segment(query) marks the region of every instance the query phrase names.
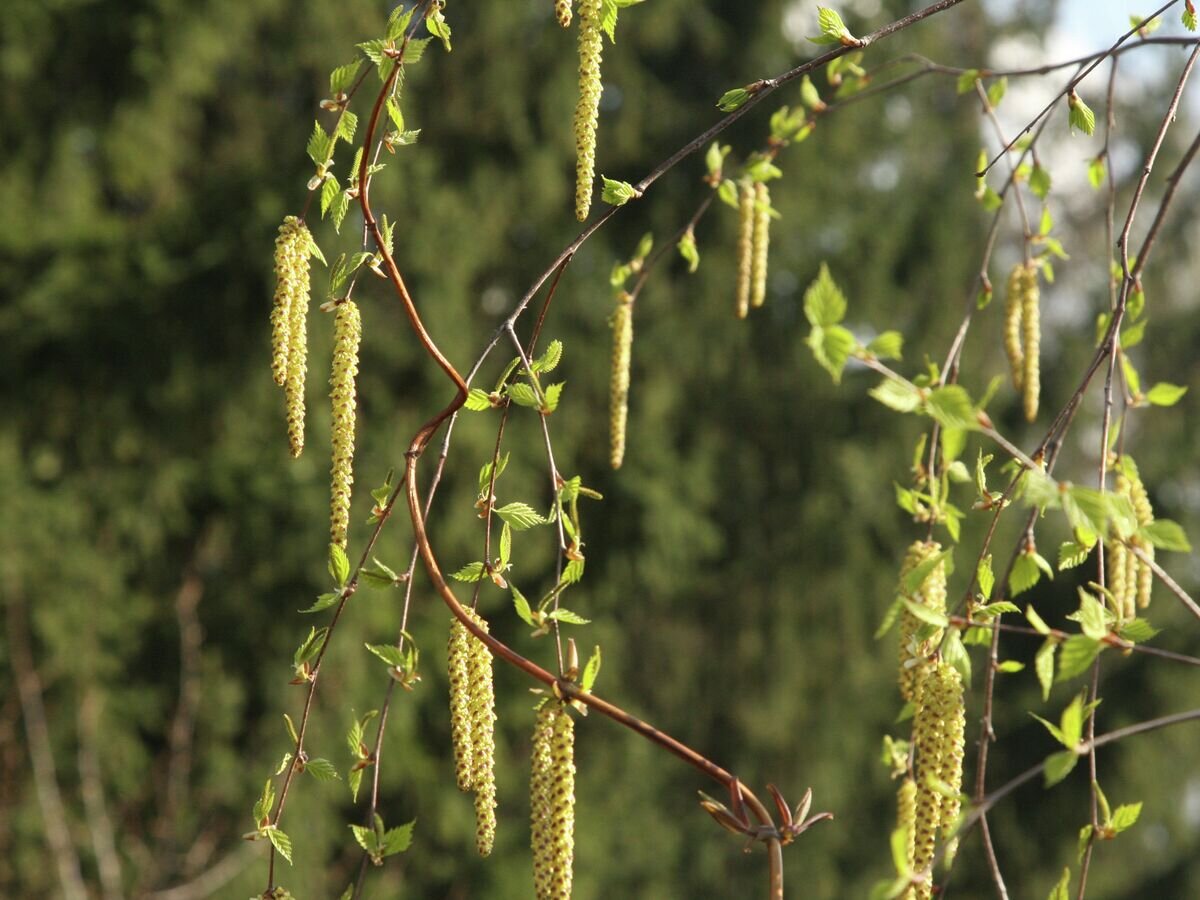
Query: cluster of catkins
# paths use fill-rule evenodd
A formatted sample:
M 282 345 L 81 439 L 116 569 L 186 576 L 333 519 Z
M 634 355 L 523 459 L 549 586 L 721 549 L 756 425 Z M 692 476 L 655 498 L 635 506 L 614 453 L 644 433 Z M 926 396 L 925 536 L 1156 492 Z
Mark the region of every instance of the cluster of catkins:
M 769 190 L 764 183 L 743 179 L 739 185 L 739 234 L 737 253 L 736 312 L 739 318 L 746 318 L 751 307 L 758 308 L 765 303 L 769 246 L 770 206 Z
M 625 454 L 633 331 L 633 296 L 623 290 L 618 293 L 614 312 L 611 321 L 613 332 L 613 343 L 610 378 L 610 462 L 614 469 L 620 468 Z
M 332 425 L 331 512 L 331 542 L 346 548 L 350 504 L 353 480 L 352 470 L 355 442 L 356 412 L 356 392 L 355 379 L 358 372 L 359 346 L 361 338 L 361 314 L 356 304 L 349 299 L 338 304 L 335 315 L 335 339 L 332 364 L 331 387 Z
M 1033 422 L 1037 416 L 1040 391 L 1040 298 L 1037 263 L 1018 263 L 1011 271 L 1008 281 L 1005 313 L 1004 346 L 1010 365 L 1014 387 L 1022 392 L 1024 411 L 1027 420 Z
M 943 632 L 939 629 L 922 641 L 917 640 L 921 623 L 907 608 L 902 611 L 899 683 L 902 696 L 914 704 L 912 739 L 914 750 L 912 774 L 907 775 L 898 792 L 898 827 L 904 829 L 907 839 L 906 853 L 909 870 L 921 876 L 933 863 L 938 831 L 949 837 L 958 825 L 963 768 L 965 719 L 964 688 L 960 672 L 935 655 Z M 936 556 L 941 549 L 937 543 L 916 542 L 910 547 L 901 571 L 901 597 L 944 614 L 946 606 L 945 562 L 937 561 L 914 591 L 904 591 L 907 575 Z M 913 881 L 904 896 L 904 900 L 930 900 L 933 880 L 926 875 Z
M 1120 619 L 1127 622 L 1137 616 L 1137 609 L 1145 609 L 1150 603 L 1154 573 L 1128 546 L 1114 535 L 1106 544 L 1108 585 L 1114 599 Z M 1139 529 L 1154 522 L 1153 510 L 1135 463 L 1130 456 L 1121 456 L 1116 465 L 1116 493 L 1129 499 L 1133 507 Z M 1150 559 L 1154 558 L 1154 546 L 1137 534 L 1129 538 L 1129 544 L 1140 550 Z
M 538 710 L 532 742 L 531 763 L 531 837 L 535 891 L 538 900 L 569 900 L 572 886 L 574 810 L 574 723 L 566 704 L 547 698 Z
M 475 791 L 476 845 L 481 856 L 487 857 L 493 849 L 496 826 L 496 790 L 494 760 L 494 725 L 496 720 L 491 652 L 485 644 L 469 632 L 458 618 L 453 618 L 448 646 L 448 660 L 452 735 L 458 787 L 464 792 Z M 476 612 L 468 611 L 474 622 L 486 633 L 488 629 L 487 622 Z
M 276 286 L 270 319 L 272 328 L 272 372 L 275 383 L 285 389 L 290 452 L 294 458 L 301 454 L 304 444 L 305 402 L 304 398 L 307 352 L 306 323 L 309 300 L 309 259 L 311 238 L 305 223 L 293 216 L 288 216 L 280 227 L 274 254 Z

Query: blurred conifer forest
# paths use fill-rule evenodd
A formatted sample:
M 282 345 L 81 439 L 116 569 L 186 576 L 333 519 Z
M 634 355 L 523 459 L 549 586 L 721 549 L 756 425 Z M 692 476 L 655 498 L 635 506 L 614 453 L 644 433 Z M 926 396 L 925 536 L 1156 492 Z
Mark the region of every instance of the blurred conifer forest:
M 392 3 L 373 0 L 8 0 L 0 14 L 0 605 L 0 896 L 66 897 L 46 802 L 92 897 L 252 897 L 265 889 L 267 842 L 243 842 L 262 783 L 291 745 L 282 716 L 300 717 L 304 688 L 290 684 L 292 652 L 317 619 L 299 615 L 327 586 L 329 317 L 317 311 L 327 274 L 316 264 L 310 326 L 309 449 L 289 458 L 282 400 L 270 377 L 271 250 L 280 221 L 299 212 L 312 169 L 303 149 L 331 70 L 381 30 Z M 899 736 L 895 634 L 876 640 L 906 547 L 926 532 L 895 504 L 928 419 L 897 415 L 866 394 L 878 379 L 852 363 L 838 386 L 813 361 L 801 299 L 823 260 L 848 297 L 855 334 L 902 330 L 905 372 L 946 356 L 979 265 L 990 216 L 974 196 L 977 154 L 999 148 L 974 96 L 935 74 L 840 109 L 778 158 L 767 304 L 742 322 L 732 315 L 737 214 L 718 201 L 698 225 L 699 272 L 669 255 L 638 298 L 627 458 L 618 473 L 607 462 L 611 271 L 648 231 L 667 242 L 707 193 L 703 151 L 682 163 L 587 242 L 565 272 L 543 333 L 564 343 L 562 404 L 552 419 L 559 468 L 605 495 L 584 505 L 588 568 L 569 605 L 594 622 L 569 632 L 605 654 L 597 691 L 761 788 L 769 780 L 835 814 L 784 852 L 789 897 L 859 898 L 890 874 L 895 785 L 879 755 L 884 734 Z M 420 140 L 397 151 L 374 181 L 373 204 L 396 222 L 396 256 L 432 336 L 463 372 L 516 301 L 580 228 L 572 216 L 576 39 L 554 25 L 552 0 L 451 0 L 454 52 L 433 48 L 406 72 L 404 116 Z M 530 680 L 496 666 L 499 830 L 491 859 L 475 855 L 471 801 L 456 790 L 446 698 L 446 610 L 418 566 L 408 629 L 422 652 L 421 683 L 392 699 L 381 769 L 381 813 L 390 826 L 416 819 L 412 847 L 367 874 L 365 897 L 528 898 Z M 721 116 L 713 104 L 728 89 L 785 71 L 818 52 L 815 2 L 652 0 L 622 11 L 616 45 L 606 43 L 597 172 L 632 182 Z M 696 803 L 699 788 L 726 799 L 690 768 L 596 714 L 578 721 L 575 898 L 744 898 L 765 889 L 763 851 L 717 829 Z M 1189 172 L 1144 279 L 1148 325 L 1132 356 L 1146 381 L 1191 387 L 1175 408 L 1137 410 L 1124 435 L 1159 514 L 1200 535 L 1197 205 L 1200 174 Z M 345 784 L 347 727 L 383 701 L 387 669 L 362 647 L 396 640 L 400 592 L 360 591 L 348 606 L 327 656 L 306 743 L 337 764 L 339 781 L 298 780 L 284 822 L 296 855 L 276 876 L 300 899 L 339 896 L 363 858 L 347 826 L 363 819 Z M 1050 207 L 1067 254 L 1043 290 L 1043 417 L 1030 426 L 1007 379 L 988 408 L 997 427 L 1021 447 L 1035 446 L 1094 353 L 1095 316 L 1109 305 L 1102 195 L 1086 182 L 1102 137 L 1070 133 L 1063 108 L 1049 122 Z M 1184 724 L 1102 749 L 1100 776 L 1112 803 L 1145 802 L 1137 826 L 1094 852 L 1090 898 L 1200 897 L 1200 769 L 1196 726 Z M 350 558 L 362 551 L 375 488 L 453 389 L 425 356 L 387 284 L 368 275 L 356 293 L 364 324 Z M 1045 63 L 1056 3 L 963 4 L 868 48 L 865 69 L 913 52 L 953 67 Z M 1075 853 L 1090 811 L 1084 765 L 1052 791 L 1029 783 L 990 813 L 991 832 L 1014 897 L 1045 897 Z M 1057 686 L 1045 704 L 1032 669 L 1037 639 L 1005 634 L 1000 655 L 1028 666 L 999 678 L 988 787 L 995 787 L 1056 749 L 1030 710 L 1053 720 L 1087 679 Z M 1164 45 L 1122 57 L 1112 158 L 1121 215 L 1187 53 Z M 495 417 L 463 414 L 429 524 L 446 568 L 480 557 L 475 478 L 495 446 Z M 1150 657 L 1104 654 L 1098 732 L 1199 705 L 1200 671 Z M 511 417 L 506 494 L 546 507 L 545 456 L 536 415 Z M 976 397 L 1005 368 L 999 302 L 991 303 L 969 331 L 960 379 Z M 1054 477 L 1095 484 L 1101 382 L 1090 389 Z M 1139 237 L 1200 118 L 1191 83 L 1149 186 Z M 1165 649 L 1200 655 L 1198 623 L 1160 585 L 1148 614 Z M 550 648 L 514 616 L 509 593 L 484 585 L 481 607 L 501 639 L 548 665 Z M 1022 596 L 1059 628 L 1095 569 L 1091 560 Z M 999 113 L 1010 136 L 1065 84 L 1073 69 L 1011 86 Z M 798 83 L 780 90 L 720 137 L 741 158 L 764 142 L 772 110 L 800 102 Z M 515 582 L 533 586 L 553 578 L 553 544 L 545 530 L 516 535 Z M 950 597 L 962 595 L 990 514 L 972 511 L 971 484 L 956 486 L 966 515 Z M 978 830 L 963 841 L 949 896 L 993 896 Z M 889 0 L 840 6 L 849 28 L 863 34 L 918 7 Z M 353 204 L 340 236 L 314 212 L 308 217 L 327 258 L 357 249 L 362 217 Z M 972 788 L 985 647 L 972 649 L 976 675 L 967 696 L 967 789 Z M 990 270 L 997 297 L 1021 247 L 1020 224 L 1005 217 Z M 401 572 L 413 539 L 405 513 L 387 526 L 374 555 Z M 1195 557 L 1163 553 L 1161 563 L 1192 593 L 1200 584 Z M 998 569 L 1019 537 L 1023 512 L 1002 517 L 994 546 Z M 1071 536 L 1059 514 L 1038 526 L 1043 556 Z M 1103 121 L 1107 66 L 1079 88 Z M 1104 49 L 1129 26 L 1117 15 L 1096 44 L 1077 36 L 1080 52 Z M 493 384 L 511 354 L 506 345 L 484 366 L 480 383 Z M 967 463 L 998 448 L 973 434 L 962 456 Z M 1185 35 L 1175 11 L 1162 33 Z

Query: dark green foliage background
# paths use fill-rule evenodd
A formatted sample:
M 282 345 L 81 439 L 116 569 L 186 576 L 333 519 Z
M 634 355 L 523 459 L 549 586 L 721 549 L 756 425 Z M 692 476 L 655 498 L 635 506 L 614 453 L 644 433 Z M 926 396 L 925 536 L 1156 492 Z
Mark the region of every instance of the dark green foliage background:
M 254 796 L 288 744 L 280 714 L 299 714 L 303 689 L 287 685 L 291 652 L 312 623 L 296 613 L 325 588 L 328 411 L 322 402 L 331 323 L 314 309 L 310 320 L 309 449 L 298 463 L 287 458 L 281 397 L 269 380 L 267 320 L 275 227 L 301 204 L 309 167 L 302 150 L 328 71 L 381 28 L 387 5 L 373 0 L 9 0 L 0 33 L 4 151 L 0 174 L 0 597 L 28 612 L 64 798 L 88 883 L 97 877 L 79 792 L 77 711 L 87 697 L 101 707 L 96 747 L 130 897 L 185 882 L 231 853 L 248 853 L 245 869 L 214 896 L 247 897 L 266 885 L 265 857 L 240 848 Z M 701 160 L 688 160 L 586 246 L 565 275 L 545 332 L 566 342 L 564 402 L 552 421 L 559 465 L 607 496 L 583 509 L 589 570 L 569 604 L 597 622 L 578 635 L 605 648 L 599 691 L 706 753 L 759 789 L 767 780 L 838 814 L 786 852 L 790 897 L 859 897 L 886 872 L 893 789 L 877 753 L 897 709 L 893 640 L 873 641 L 905 546 L 922 533 L 892 503 L 920 430 L 864 396 L 871 379 L 853 370 L 838 388 L 811 361 L 799 298 L 823 259 L 849 295 L 854 328 L 904 331 L 908 372 L 948 348 L 981 250 L 985 218 L 972 198 L 978 112 L 947 81 L 924 81 L 822 120 L 811 140 L 783 154 L 769 304 L 743 325 L 732 320 L 733 214 L 715 207 L 698 230 L 702 269 L 689 278 L 676 260 L 654 277 L 637 308 L 630 450 L 619 476 L 607 470 L 608 269 L 646 232 L 672 234 L 703 196 Z M 404 109 L 421 142 L 398 153 L 375 182 L 375 207 L 397 219 L 396 253 L 433 337 L 463 370 L 531 280 L 578 231 L 571 215 L 575 46 L 552 22 L 550 1 L 450 3 L 455 52 L 431 52 L 408 72 Z M 424 654 L 424 682 L 393 706 L 382 770 L 383 814 L 390 825 L 417 818 L 414 848 L 369 877 L 367 896 L 516 898 L 530 895 L 525 787 L 532 698 L 517 673 L 498 670 L 501 827 L 492 860 L 474 856 L 470 803 L 453 788 L 445 698 L 446 611 L 419 579 L 411 629 Z M 694 792 L 711 784 L 643 742 L 593 715 L 580 724 L 576 897 L 757 897 L 766 865 L 699 813 Z M 654 1 L 623 13 L 616 47 L 607 45 L 598 170 L 631 181 L 716 118 L 713 102 L 727 88 L 786 70 L 801 58 L 778 32 L 783 3 Z M 1146 800 L 1141 823 L 1096 855 L 1092 898 L 1198 895 L 1195 734 L 1185 729 L 1144 738 L 1101 754 L 1102 780 L 1113 803 Z M 1182 250 L 1194 188 L 1188 183 L 1147 282 L 1151 325 L 1137 358 L 1145 379 L 1193 386 L 1177 411 L 1141 413 L 1127 437 L 1160 512 L 1196 529 L 1197 336 L 1193 266 Z M 352 557 L 368 535 L 366 488 L 381 482 L 419 424 L 451 397 L 382 282 L 368 278 L 361 293 L 365 331 Z M 1091 321 L 1105 299 L 1097 197 L 1051 195 L 1072 256 L 1046 294 L 1048 317 L 1044 410 L 1065 401 L 1091 348 Z M 399 596 L 361 591 L 335 634 L 311 726 L 310 752 L 349 764 L 342 737 L 353 715 L 380 705 L 387 676 L 361 644 L 395 639 Z M 0 642 L 0 895 L 55 896 L 6 642 Z M 1088 803 L 1083 769 L 1050 795 L 1030 786 L 995 812 L 993 833 L 1015 897 L 1043 896 L 1073 855 Z M 362 819 L 343 785 L 300 780 L 283 821 L 297 852 L 281 879 L 301 898 L 336 897 L 359 865 L 347 824 Z M 179 692 L 175 595 L 191 572 L 202 581 L 203 682 L 188 802 L 161 824 L 166 738 Z M 462 420 L 431 526 L 445 567 L 479 555 L 473 481 L 494 440 L 494 415 Z M 1195 705 L 1196 675 L 1136 658 L 1107 665 L 1100 730 Z M 970 4 L 876 47 L 867 63 L 918 50 L 951 64 L 976 65 L 999 32 Z M 1001 682 L 993 786 L 1054 748 L 1023 710 L 1046 711 L 1028 672 Z M 542 447 L 532 416 L 516 414 L 506 444 L 515 453 L 500 496 L 546 506 Z M 977 395 L 1001 366 L 997 303 L 982 314 L 968 342 L 963 381 Z M 551 571 L 550 536 L 545 529 L 516 536 L 513 581 L 533 596 Z M 1063 458 L 1066 478 L 1094 479 L 1098 395 L 1094 390 Z M 486 588 L 482 605 L 497 634 L 545 662 L 548 644 L 531 642 L 500 592 Z M 1194 626 L 1161 594 L 1151 612 L 1165 646 L 1197 653 Z M 1153 83 L 1121 120 L 1127 140 L 1152 130 L 1166 85 Z M 988 894 L 977 837 L 966 841 L 951 894 Z M 1036 439 L 1005 386 L 991 413 L 1026 448 Z M 1073 576 L 1032 594 L 1049 621 L 1074 607 Z M 761 144 L 772 101 L 727 133 L 739 154 Z M 400 516 L 387 528 L 378 555 L 402 570 L 412 545 Z M 340 240 L 326 223 L 315 228 L 327 256 L 355 248 L 358 220 L 352 212 Z M 1010 220 L 991 277 L 1000 285 L 1020 239 Z M 968 567 L 983 525 L 971 516 L 958 559 Z M 869 174 L 883 164 L 899 175 L 894 188 L 876 190 Z M 1187 587 L 1198 582 L 1190 559 L 1170 558 Z M 1051 556 L 1063 529 L 1049 518 L 1042 547 Z M 1015 638 L 1004 654 L 1028 660 L 1035 646 Z M 997 546 L 998 566 L 1016 536 L 1010 521 Z M 1075 686 L 1056 688 L 1052 716 Z M 1099 147 L 1078 137 L 1080 160 Z

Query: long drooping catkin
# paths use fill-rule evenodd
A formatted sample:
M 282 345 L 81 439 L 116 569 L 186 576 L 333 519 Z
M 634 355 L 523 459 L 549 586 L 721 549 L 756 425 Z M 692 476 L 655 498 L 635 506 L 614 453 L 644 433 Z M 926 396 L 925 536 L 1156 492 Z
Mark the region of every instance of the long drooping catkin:
M 572 19 L 572 0 L 555 0 L 554 6 L 556 18 L 561 27 L 565 28 L 569 27 Z
M 937 776 L 953 794 L 943 797 L 941 823 L 943 834 L 948 838 L 956 827 L 961 807 L 961 794 L 965 748 L 965 715 L 964 686 L 959 671 L 943 662 L 937 668 L 937 688 L 941 714 L 944 722 L 943 743 Z
M 565 707 L 554 701 L 547 701 L 539 710 L 533 738 L 531 776 L 531 830 L 535 887 L 538 900 L 569 900 L 572 884 L 575 769 L 573 755 L 574 745 L 573 720 Z
M 1024 359 L 1023 363 L 1023 401 L 1024 413 L 1028 422 L 1036 421 L 1039 404 L 1040 392 L 1040 294 L 1038 283 L 1038 269 L 1036 264 L 1029 264 L 1024 269 L 1022 276 L 1022 326 Z
M 496 824 L 496 800 L 494 727 L 496 719 L 495 708 L 492 655 L 484 642 L 468 634 L 469 652 L 467 663 L 467 672 L 469 680 L 469 699 L 473 788 L 475 792 L 476 842 L 478 853 L 485 858 L 490 854 L 494 844 Z M 472 613 L 473 619 L 485 633 L 489 631 L 488 624 L 478 613 Z
M 346 548 L 350 505 L 352 493 L 357 400 L 355 380 L 359 370 L 359 347 L 362 333 L 360 312 L 354 301 L 346 300 L 337 307 L 335 318 L 335 336 L 330 384 L 332 452 L 331 479 L 331 542 Z
M 602 90 L 601 73 L 602 33 L 600 24 L 602 4 L 601 0 L 581 0 L 578 10 L 579 26 L 579 94 L 574 119 L 574 133 L 577 151 L 575 212 L 579 221 L 585 221 L 590 209 L 595 173 L 595 149 L 600 97 Z
M 745 319 L 749 312 L 754 251 L 755 216 L 754 211 L 755 190 L 751 181 L 745 180 L 739 184 L 739 235 L 737 247 L 736 313 L 739 318 Z
M 913 867 L 915 859 L 916 811 L 918 789 L 915 780 L 910 777 L 905 777 L 897 794 L 897 827 L 905 830 L 906 836 L 906 858 L 909 869 Z
M 1136 465 L 1131 457 L 1123 457 L 1122 466 L 1127 474 L 1128 495 L 1133 506 L 1139 528 L 1152 524 L 1154 520 L 1153 509 Z M 1137 606 L 1143 609 L 1149 605 L 1152 592 L 1154 573 L 1151 567 L 1137 559 L 1133 553 L 1128 554 L 1138 562 L 1138 570 L 1136 592 Z M 1152 561 L 1155 554 L 1155 548 L 1151 543 L 1138 535 L 1134 535 L 1129 542 Z
M 474 787 L 472 727 L 469 667 L 468 660 L 470 655 L 469 632 L 457 617 L 451 619 L 450 635 L 448 645 L 448 675 L 450 695 L 451 729 L 457 784 L 461 791 L 469 791 Z
M 941 781 L 956 794 L 961 788 L 963 756 L 963 689 L 960 673 L 944 662 L 939 662 L 923 672 L 917 687 L 917 707 L 913 722 L 913 740 L 916 750 L 918 791 L 915 819 L 914 871 L 920 872 L 929 867 L 933 860 L 937 833 L 955 820 L 960 812 L 957 797 L 947 797 L 930 780 Z M 926 900 L 931 896 L 931 879 L 914 886 L 913 897 Z
M 1118 614 L 1122 620 L 1129 620 L 1136 616 L 1134 592 L 1130 591 L 1130 585 L 1127 577 L 1130 553 L 1124 544 L 1117 539 L 1107 543 L 1106 571 L 1108 587 L 1113 596 Z
M 941 551 L 940 544 L 933 542 L 926 543 L 918 541 L 910 546 L 902 565 L 898 593 L 901 598 L 924 606 L 943 614 L 946 608 L 946 578 L 944 561 L 937 563 L 913 592 L 906 592 L 904 583 L 909 573 Z M 898 656 L 899 666 L 898 679 L 901 695 L 907 700 L 916 700 L 916 686 L 920 670 L 925 663 L 925 659 L 941 639 L 941 629 L 918 645 L 915 639 L 922 623 L 905 607 L 900 613 L 900 643 Z
M 1009 362 L 1013 383 L 1016 390 L 1022 390 L 1024 374 L 1024 354 L 1022 342 L 1023 281 L 1024 265 L 1018 262 L 1011 270 L 1007 281 L 1004 326 L 1004 349 Z
M 613 332 L 613 343 L 610 378 L 610 463 L 615 470 L 622 465 L 625 451 L 633 333 L 633 298 L 628 292 L 622 291 L 617 295 L 616 306 L 611 321 Z
M 274 250 L 274 267 L 276 283 L 270 320 L 272 328 L 272 373 L 275 383 L 282 387 L 287 383 L 292 303 L 302 288 L 307 294 L 307 274 L 303 270 L 307 254 L 303 245 L 304 241 L 303 228 L 296 217 L 288 216 L 280 227 Z
M 290 453 L 297 458 L 303 450 L 304 440 L 305 399 L 304 394 L 307 354 L 306 324 L 309 299 L 309 257 L 311 237 L 304 223 L 289 215 L 281 226 L 275 249 L 275 263 L 277 283 L 271 317 L 272 331 L 272 371 L 274 380 L 285 388 Z
M 764 182 L 755 184 L 755 201 L 751 282 L 751 306 L 757 308 L 765 303 L 769 252 L 770 202 L 769 190 Z

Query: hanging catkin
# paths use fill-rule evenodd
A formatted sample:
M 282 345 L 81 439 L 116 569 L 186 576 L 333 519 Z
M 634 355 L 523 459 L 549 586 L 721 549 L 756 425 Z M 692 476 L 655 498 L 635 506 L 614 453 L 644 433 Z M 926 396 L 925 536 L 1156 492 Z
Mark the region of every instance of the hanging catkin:
M 332 452 L 331 479 L 331 542 L 346 548 L 350 505 L 352 493 L 357 399 L 355 382 L 359 366 L 359 348 L 361 337 L 361 313 L 353 301 L 347 300 L 338 305 L 335 316 L 335 335 L 330 384 Z
M 625 454 L 633 331 L 633 298 L 628 292 L 622 291 L 617 295 L 616 306 L 612 318 L 613 342 L 610 377 L 610 462 L 614 469 L 620 468 Z
M 921 676 L 919 686 L 920 696 L 913 722 L 913 742 L 917 749 L 918 767 L 918 792 L 915 818 L 914 871 L 920 872 L 928 868 L 934 857 L 937 832 L 941 824 L 942 795 L 929 784 L 926 777 L 940 768 L 940 757 L 944 744 L 944 723 L 938 712 L 936 701 L 932 694 L 935 689 L 936 667 Z M 930 900 L 929 881 L 915 886 L 914 896 L 920 900 Z
M 581 0 L 578 10 L 579 26 L 579 94 L 574 119 L 574 133 L 577 151 L 575 212 L 579 221 L 585 221 L 590 209 L 595 173 L 595 159 L 596 137 L 600 98 L 602 90 L 601 75 L 602 33 L 600 24 L 602 0 Z
M 756 308 L 764 305 L 766 294 L 769 250 L 770 204 L 769 190 L 764 182 L 755 184 L 755 199 L 751 285 L 751 306 Z
M 555 0 L 554 6 L 556 19 L 562 28 L 569 28 L 572 18 L 572 0 Z
M 1022 275 L 1022 302 L 1021 325 L 1023 337 L 1023 399 L 1024 413 L 1027 421 L 1032 422 L 1036 420 L 1039 405 L 1040 385 L 1040 293 L 1038 283 L 1038 269 L 1035 263 L 1025 266 Z
M 1004 349 L 1009 362 L 1013 383 L 1016 390 L 1022 391 L 1024 372 L 1024 354 L 1022 344 L 1023 279 L 1024 265 L 1019 263 L 1012 268 L 1007 281 L 1004 326 Z
M 451 726 L 457 785 L 462 792 L 470 791 L 474 786 L 473 768 L 474 756 L 471 724 L 470 684 L 468 660 L 470 654 L 469 633 L 458 617 L 451 620 L 450 635 L 448 645 L 448 676 L 450 696 Z
M 912 592 L 906 592 L 904 583 L 909 573 L 941 551 L 940 543 L 932 542 L 927 543 L 918 541 L 910 546 L 902 565 L 898 593 L 901 598 L 919 604 L 939 613 L 944 613 L 946 608 L 946 578 L 944 562 L 938 562 Z M 921 669 L 927 665 L 926 658 L 941 639 L 941 629 L 918 645 L 915 639 L 922 623 L 905 607 L 900 612 L 900 636 L 898 681 L 901 694 L 905 700 L 915 700 L 917 680 Z
M 574 810 L 574 722 L 566 708 L 555 701 L 548 701 L 540 708 L 533 738 L 531 777 L 531 828 L 535 889 L 538 900 L 569 900 L 572 884 Z
M 290 215 L 284 220 L 276 243 L 275 260 L 277 283 L 271 317 L 272 331 L 272 371 L 274 380 L 285 387 L 290 453 L 297 458 L 303 450 L 305 406 L 304 394 L 307 350 L 306 329 L 307 309 L 309 301 L 309 255 L 311 237 L 304 223 Z
M 494 753 L 495 749 L 494 732 L 496 718 L 495 709 L 492 653 L 480 639 L 468 633 L 469 654 L 467 660 L 467 673 L 469 681 L 469 700 L 473 789 L 475 793 L 476 831 L 476 843 L 479 854 L 486 858 L 491 852 L 494 844 L 496 824 L 496 791 Z M 471 612 L 472 618 L 485 633 L 489 632 L 488 623 L 477 612 Z
M 1134 509 L 1137 525 L 1141 528 L 1153 523 L 1154 517 L 1152 506 L 1136 465 L 1131 457 L 1122 457 L 1122 467 L 1127 474 L 1128 494 Z M 1153 569 L 1130 552 L 1129 554 L 1138 564 L 1136 592 L 1137 607 L 1144 609 L 1149 605 L 1152 592 L 1154 574 Z M 1155 549 L 1151 543 L 1137 534 L 1130 539 L 1131 544 L 1143 553 L 1149 560 L 1154 561 Z
M 743 180 L 739 185 L 739 235 L 737 249 L 736 313 L 739 318 L 746 318 L 749 312 L 754 250 L 755 217 L 754 212 L 755 188 L 749 180 Z
M 907 776 L 902 783 L 897 795 L 897 827 L 905 830 L 906 838 L 906 858 L 909 869 L 913 867 L 915 859 L 916 809 L 918 789 L 915 780 Z
M 551 753 L 556 705 L 553 701 L 545 701 L 539 709 L 532 738 L 530 796 L 531 824 L 531 843 L 535 892 L 539 900 L 548 896 L 551 877 L 551 851 L 553 840 L 551 835 L 552 807 L 550 785 L 552 761 Z

